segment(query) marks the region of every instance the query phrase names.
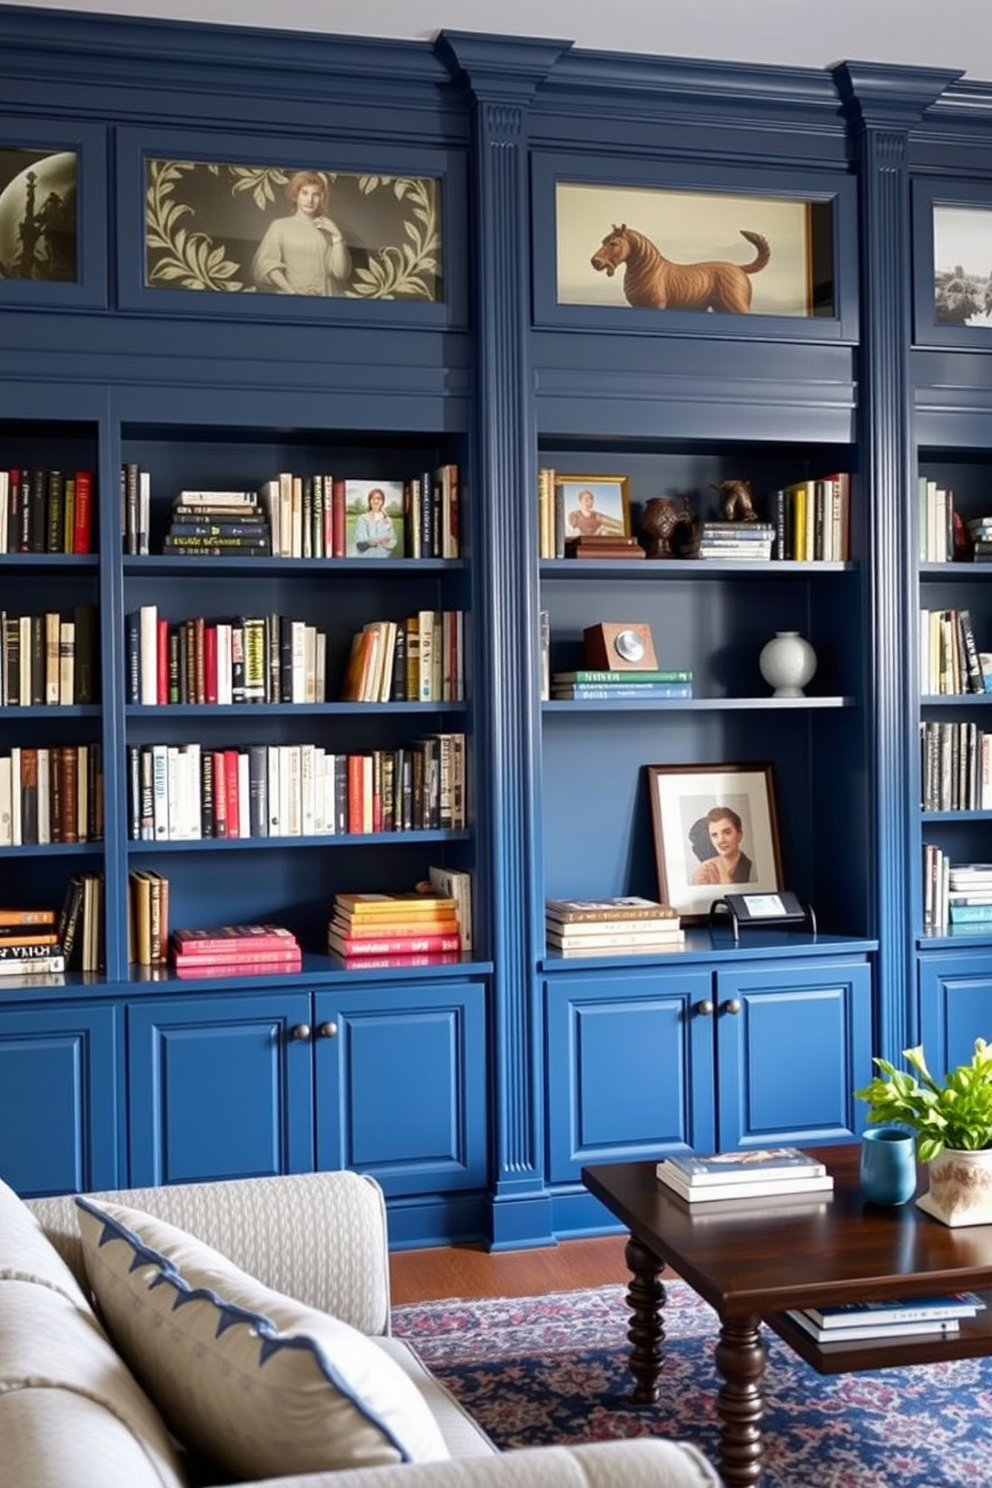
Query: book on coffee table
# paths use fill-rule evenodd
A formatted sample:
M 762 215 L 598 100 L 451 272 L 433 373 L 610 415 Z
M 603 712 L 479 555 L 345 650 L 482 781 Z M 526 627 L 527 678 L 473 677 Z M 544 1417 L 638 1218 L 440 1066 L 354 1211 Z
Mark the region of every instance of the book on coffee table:
M 827 1170 L 823 1163 L 795 1147 L 778 1147 L 703 1156 L 682 1153 L 671 1155 L 658 1164 L 658 1177 L 670 1175 L 693 1187 L 739 1183 L 743 1184 L 772 1179 L 825 1177 Z
M 819 1194 L 833 1192 L 833 1178 L 829 1174 L 809 1176 L 770 1176 L 745 1183 L 735 1182 L 698 1185 L 686 1182 L 677 1169 L 667 1169 L 663 1162 L 656 1165 L 657 1179 L 690 1204 L 701 1204 L 726 1199 L 732 1199 L 742 1203 L 759 1198 L 780 1195 Z
M 871 1322 L 876 1324 L 955 1319 L 973 1317 L 986 1308 L 986 1302 L 978 1293 L 968 1291 L 900 1300 L 873 1301 L 801 1309 L 807 1317 L 825 1330 L 839 1332 Z
M 889 1338 L 893 1339 L 920 1336 L 948 1336 L 959 1332 L 958 1318 L 909 1320 L 902 1322 L 866 1322 L 862 1325 L 836 1329 L 824 1328 L 815 1322 L 802 1310 L 788 1310 L 787 1316 L 820 1344 L 842 1347 L 869 1340 Z

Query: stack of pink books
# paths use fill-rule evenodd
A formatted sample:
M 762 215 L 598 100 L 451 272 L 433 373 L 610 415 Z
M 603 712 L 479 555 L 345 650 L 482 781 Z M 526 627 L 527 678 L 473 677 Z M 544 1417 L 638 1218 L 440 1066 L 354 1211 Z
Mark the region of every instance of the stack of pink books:
M 181 977 L 211 977 L 293 972 L 302 970 L 302 951 L 294 935 L 283 927 L 264 924 L 238 924 L 203 928 L 185 928 L 174 931 L 171 937 L 171 959 L 177 975 Z

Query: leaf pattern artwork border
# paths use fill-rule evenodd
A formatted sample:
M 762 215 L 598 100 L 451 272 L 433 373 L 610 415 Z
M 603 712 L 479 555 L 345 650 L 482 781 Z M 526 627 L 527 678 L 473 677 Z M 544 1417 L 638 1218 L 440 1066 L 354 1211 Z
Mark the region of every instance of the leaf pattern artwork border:
M 437 303 L 443 299 L 440 183 L 435 177 L 345 173 L 322 169 L 245 165 L 153 157 L 145 161 L 145 287 L 236 293 L 326 296 L 371 300 L 408 300 Z

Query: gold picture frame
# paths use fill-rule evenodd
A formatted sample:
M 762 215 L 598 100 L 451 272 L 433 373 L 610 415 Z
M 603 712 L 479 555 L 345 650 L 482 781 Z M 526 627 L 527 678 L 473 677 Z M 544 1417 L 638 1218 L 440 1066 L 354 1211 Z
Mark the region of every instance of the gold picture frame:
M 557 501 L 562 514 L 565 543 L 584 537 L 631 537 L 630 484 L 627 475 L 569 474 L 558 472 L 555 480 Z

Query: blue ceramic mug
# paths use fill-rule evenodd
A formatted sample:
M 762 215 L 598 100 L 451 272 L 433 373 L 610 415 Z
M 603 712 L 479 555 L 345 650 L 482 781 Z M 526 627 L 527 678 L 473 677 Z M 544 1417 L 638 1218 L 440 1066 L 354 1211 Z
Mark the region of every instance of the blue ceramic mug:
M 880 1126 L 867 1129 L 862 1138 L 860 1165 L 860 1185 L 865 1198 L 874 1203 L 885 1205 L 902 1205 L 914 1196 L 917 1184 L 914 1136 L 897 1127 Z

